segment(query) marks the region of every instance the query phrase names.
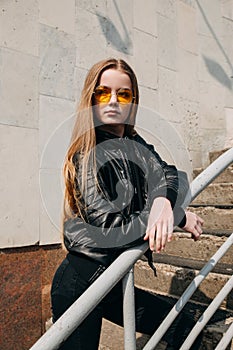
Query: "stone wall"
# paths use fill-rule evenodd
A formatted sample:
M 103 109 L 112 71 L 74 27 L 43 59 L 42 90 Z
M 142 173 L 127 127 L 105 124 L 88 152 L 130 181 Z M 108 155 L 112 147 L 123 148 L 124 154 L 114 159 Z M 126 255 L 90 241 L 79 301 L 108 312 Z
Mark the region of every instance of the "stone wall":
M 158 112 L 163 120 L 176 132 L 187 151 L 189 164 L 183 166 L 187 168 L 206 165 L 208 151 L 232 146 L 232 80 L 233 70 L 232 65 L 233 49 L 231 42 L 233 31 L 233 1 L 211 0 L 211 6 L 209 1 L 157 1 L 147 0 L 145 4 L 138 0 L 121 1 L 38 1 L 2 1 L 1 7 L 0 55 L 1 81 L 0 101 L 1 105 L 1 163 L 4 170 L 1 174 L 1 209 L 3 232 L 0 243 L 2 247 L 57 243 L 58 239 L 59 206 L 52 210 L 41 204 L 40 191 L 56 192 L 56 187 L 49 187 L 58 177 L 62 159 L 61 155 L 58 161 L 41 163 L 46 145 L 53 137 L 54 130 L 74 113 L 86 72 L 98 60 L 112 56 L 125 58 L 133 67 L 138 75 L 145 130 L 152 130 L 146 119 L 147 108 Z M 154 141 L 159 140 L 157 148 L 163 152 L 165 137 L 159 136 Z M 54 158 L 63 152 L 56 148 Z M 152 133 L 156 134 L 156 124 Z M 43 190 L 38 185 L 39 180 Z
M 0 270 L 1 268 L 0 281 L 1 285 L 0 292 L 1 303 L 0 316 L 1 325 L 0 330 L 0 349 L 9 350 L 27 350 L 32 346 L 45 330 L 46 321 L 51 318 L 50 293 L 50 286 L 55 270 L 65 255 L 64 250 L 61 250 L 60 246 L 49 246 L 43 247 L 35 246 L 33 247 L 10 249 L 1 252 L 0 257 Z
M 190 1 L 148 0 L 144 3 L 139 0 L 119 1 L 112 0 L 88 1 L 82 0 L 58 1 L 32 0 L 1 1 L 0 34 L 0 61 L 1 79 L 0 102 L 0 142 L 2 171 L 0 177 L 0 191 L 2 200 L 0 205 L 2 234 L 0 244 L 1 248 L 39 244 L 53 244 L 60 240 L 59 226 L 62 195 L 62 181 L 60 171 L 70 132 L 72 119 L 87 70 L 97 61 L 110 56 L 125 58 L 136 71 L 139 80 L 143 121 L 139 128 L 157 147 L 165 159 L 170 157 L 177 165 L 190 173 L 194 167 L 208 165 L 208 151 L 232 146 L 233 125 L 233 101 L 232 97 L 233 53 L 232 39 L 233 31 L 233 0 Z M 168 143 L 167 127 L 174 135 L 174 147 Z M 61 129 L 67 131 L 62 135 L 63 141 L 60 145 L 56 138 Z M 155 115 L 153 129 L 149 117 L 151 113 Z
M 33 330 L 29 330 L 27 337 L 35 339 L 42 331 L 41 311 L 44 287 L 49 292 L 49 282 L 43 283 L 48 268 L 50 279 L 64 252 L 56 245 L 60 240 L 60 218 L 62 198 L 62 188 L 61 167 L 65 150 L 68 144 L 76 106 L 86 73 L 96 61 L 112 56 L 124 58 L 132 65 L 138 77 L 143 120 L 139 122 L 139 130 L 152 140 L 163 157 L 174 160 L 176 165 L 191 173 L 193 168 L 207 165 L 209 151 L 233 146 L 233 103 L 232 94 L 233 58 L 233 0 L 145 0 L 88 0 L 2 0 L 0 6 L 0 156 L 1 162 L 0 183 L 0 227 L 1 269 L 3 306 L 1 313 L 4 336 L 0 348 L 26 349 L 31 340 L 27 340 L 23 320 L 29 328 L 32 319 Z M 60 258 L 55 254 L 49 269 L 44 249 L 54 255 L 54 246 L 58 250 Z M 174 147 L 169 148 L 168 131 L 173 133 Z

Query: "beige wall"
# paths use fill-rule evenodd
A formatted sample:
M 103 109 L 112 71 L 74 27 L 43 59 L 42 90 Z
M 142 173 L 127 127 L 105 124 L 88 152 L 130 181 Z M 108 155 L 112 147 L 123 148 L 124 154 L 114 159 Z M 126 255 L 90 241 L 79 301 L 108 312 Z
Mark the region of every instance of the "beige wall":
M 193 168 L 208 165 L 208 151 L 233 146 L 233 92 L 232 88 L 233 74 L 233 0 L 127 0 L 67 0 L 2 0 L 0 6 L 0 146 L 1 163 L 0 184 L 0 244 L 1 248 L 56 243 L 60 238 L 59 227 L 62 192 L 62 182 L 60 170 L 72 123 L 72 118 L 86 72 L 96 61 L 111 56 L 126 58 L 136 71 L 140 87 L 143 122 L 139 120 L 140 128 L 157 146 L 165 158 L 172 158 L 179 166 L 189 171 Z M 170 148 L 170 130 L 174 130 L 174 147 Z

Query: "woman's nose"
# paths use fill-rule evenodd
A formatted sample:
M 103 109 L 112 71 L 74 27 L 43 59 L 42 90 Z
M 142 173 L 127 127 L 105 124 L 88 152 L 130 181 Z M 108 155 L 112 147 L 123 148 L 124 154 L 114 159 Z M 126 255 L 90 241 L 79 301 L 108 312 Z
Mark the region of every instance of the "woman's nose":
M 117 99 L 117 93 L 113 91 L 111 93 L 111 97 L 109 103 L 117 103 L 118 102 Z

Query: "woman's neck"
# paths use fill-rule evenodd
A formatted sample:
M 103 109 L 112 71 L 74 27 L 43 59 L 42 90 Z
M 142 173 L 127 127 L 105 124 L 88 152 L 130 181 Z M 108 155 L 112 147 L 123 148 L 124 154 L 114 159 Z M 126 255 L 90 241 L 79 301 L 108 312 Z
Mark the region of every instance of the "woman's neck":
M 112 125 L 108 124 L 104 124 L 97 127 L 101 130 L 103 130 L 110 133 L 115 135 L 119 137 L 123 137 L 125 129 L 125 125 L 123 124 L 114 124 Z

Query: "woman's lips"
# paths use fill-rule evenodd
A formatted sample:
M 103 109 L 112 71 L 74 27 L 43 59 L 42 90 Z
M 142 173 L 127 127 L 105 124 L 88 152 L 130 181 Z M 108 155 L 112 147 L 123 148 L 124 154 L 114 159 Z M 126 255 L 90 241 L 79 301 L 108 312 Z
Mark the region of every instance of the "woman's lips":
M 110 109 L 112 110 L 107 110 L 106 109 L 105 114 L 111 115 L 115 115 L 120 114 L 118 110 L 116 110 Z

